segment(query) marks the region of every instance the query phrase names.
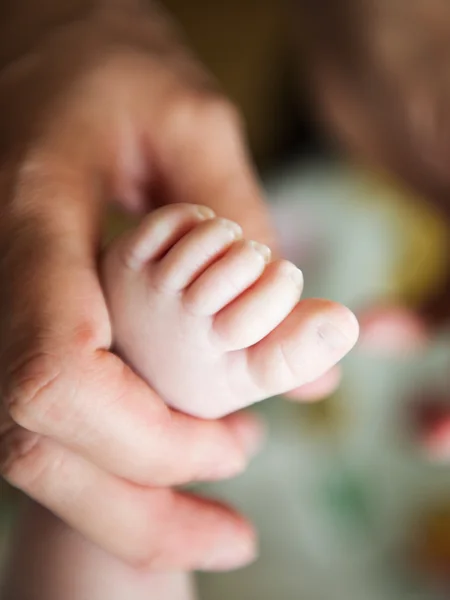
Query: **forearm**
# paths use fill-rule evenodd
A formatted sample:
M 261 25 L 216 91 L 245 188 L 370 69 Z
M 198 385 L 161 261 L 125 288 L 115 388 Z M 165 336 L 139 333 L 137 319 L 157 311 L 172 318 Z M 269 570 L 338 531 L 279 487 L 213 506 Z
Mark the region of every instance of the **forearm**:
M 189 575 L 180 573 L 155 573 L 136 570 L 122 563 L 88 542 L 50 513 L 37 505 L 27 501 L 21 521 L 16 528 L 4 582 L 0 587 L 0 595 L 5 600 L 81 600 L 87 598 L 91 600 L 125 600 L 129 598 L 140 600 L 155 598 L 162 600 L 193 600 L 194 594 Z

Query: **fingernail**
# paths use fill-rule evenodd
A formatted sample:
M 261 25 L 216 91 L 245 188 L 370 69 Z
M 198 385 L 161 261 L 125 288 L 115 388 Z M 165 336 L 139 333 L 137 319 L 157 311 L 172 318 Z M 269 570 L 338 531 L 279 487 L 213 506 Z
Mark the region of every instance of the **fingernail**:
M 242 473 L 248 465 L 248 461 L 244 456 L 240 455 L 233 459 L 227 458 L 226 460 L 222 458 L 215 461 L 213 466 L 208 465 L 202 474 L 201 479 L 203 481 L 221 481 L 236 477 Z
M 359 331 L 359 326 L 357 320 L 352 313 L 348 313 L 347 318 L 343 319 L 339 318 L 334 321 L 329 320 L 323 322 L 318 326 L 317 331 L 318 336 L 330 347 L 335 350 L 349 350 L 353 347 L 357 340 Z
M 233 424 L 233 430 L 237 438 L 247 457 L 250 458 L 256 456 L 263 447 L 266 435 L 266 428 L 264 423 L 258 418 L 252 414 L 240 413 Z
M 251 241 L 249 242 L 253 249 L 261 255 L 266 263 L 269 263 L 271 259 L 271 251 L 269 247 L 263 244 L 259 243 L 255 241 Z
M 253 414 L 242 412 L 228 417 L 228 424 L 237 444 L 233 449 L 233 454 L 227 453 L 225 459 L 222 448 L 221 450 L 220 457 L 212 462 L 209 461 L 202 473 L 201 478 L 204 481 L 218 481 L 228 479 L 236 476 L 243 472 L 248 465 L 249 460 L 258 454 L 263 447 L 266 436 L 266 427 L 264 422 Z
M 238 239 L 242 238 L 243 234 L 243 231 L 241 227 L 236 223 L 227 219 L 221 219 L 221 224 L 232 233 L 234 239 Z
M 255 560 L 257 556 L 256 545 L 254 537 L 250 534 L 245 535 L 242 530 L 242 526 L 230 525 L 228 529 L 224 531 L 217 538 L 207 557 L 199 567 L 200 570 L 209 571 L 223 571 L 243 567 L 249 564 Z
M 204 206 L 200 206 L 196 209 L 201 218 L 205 220 L 214 218 L 215 216 L 215 212 L 211 209 L 208 207 Z

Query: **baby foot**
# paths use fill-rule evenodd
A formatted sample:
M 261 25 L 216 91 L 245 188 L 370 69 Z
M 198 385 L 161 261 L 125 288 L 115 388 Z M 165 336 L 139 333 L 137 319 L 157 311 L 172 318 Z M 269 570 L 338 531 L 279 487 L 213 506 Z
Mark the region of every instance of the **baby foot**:
M 216 418 L 268 397 L 279 394 L 313 381 L 326 372 L 352 348 L 358 337 L 358 324 L 352 313 L 344 307 L 325 300 L 300 300 L 303 284 L 302 274 L 293 264 L 285 260 L 271 261 L 269 248 L 252 241 L 244 240 L 239 226 L 233 222 L 216 217 L 210 208 L 180 204 L 159 209 L 146 218 L 138 228 L 114 242 L 106 254 L 102 267 L 105 290 L 112 320 L 117 352 L 174 408 L 202 418 Z

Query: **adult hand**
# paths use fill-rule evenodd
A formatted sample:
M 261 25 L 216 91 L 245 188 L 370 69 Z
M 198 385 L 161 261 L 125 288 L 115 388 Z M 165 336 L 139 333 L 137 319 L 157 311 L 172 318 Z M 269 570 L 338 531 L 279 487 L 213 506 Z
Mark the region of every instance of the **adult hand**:
M 96 270 L 103 209 L 113 199 L 128 209 L 143 213 L 159 202 L 192 202 L 208 205 L 230 218 L 238 218 L 250 235 L 270 242 L 270 234 L 259 190 L 248 165 L 235 112 L 214 89 L 205 75 L 179 44 L 163 16 L 149 8 L 135 7 L 133 2 L 102 3 L 10 2 L 8 15 L 2 21 L 0 67 L 0 212 L 0 470 L 4 477 L 103 548 L 130 562 L 158 568 L 197 569 L 225 569 L 243 564 L 254 556 L 253 532 L 244 520 L 224 506 L 171 490 L 167 486 L 230 476 L 242 470 L 258 442 L 259 428 L 249 416 L 237 415 L 218 422 L 203 422 L 171 411 L 111 350 L 112 330 Z M 33 17 L 37 3 L 42 11 Z

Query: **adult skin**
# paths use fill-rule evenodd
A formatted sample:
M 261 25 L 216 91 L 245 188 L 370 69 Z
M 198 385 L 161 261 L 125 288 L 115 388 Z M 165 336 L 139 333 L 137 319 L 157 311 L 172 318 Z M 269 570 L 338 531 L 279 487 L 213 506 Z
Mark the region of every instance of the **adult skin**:
M 248 162 L 235 110 L 221 97 L 208 77 L 183 48 L 165 17 L 150 4 L 129 0 L 40 0 L 3 0 L 0 4 L 0 258 L 0 472 L 8 480 L 94 542 L 127 562 L 153 568 L 224 569 L 242 565 L 254 557 L 254 534 L 247 522 L 225 506 L 169 489 L 173 486 L 196 480 L 223 478 L 241 472 L 257 445 L 262 431 L 249 415 L 236 415 L 218 422 L 204 422 L 173 412 L 111 351 L 112 330 L 96 270 L 104 209 L 112 199 L 139 215 L 161 203 L 184 201 L 208 205 L 222 215 L 240 222 L 250 237 L 271 243 L 272 237 L 260 191 Z

